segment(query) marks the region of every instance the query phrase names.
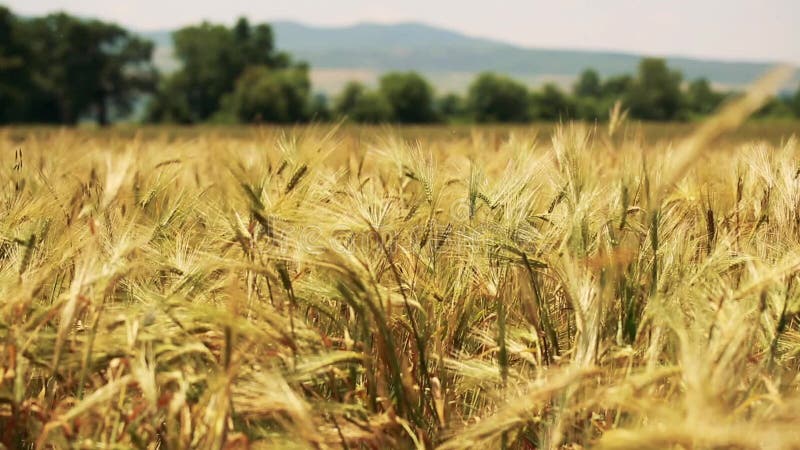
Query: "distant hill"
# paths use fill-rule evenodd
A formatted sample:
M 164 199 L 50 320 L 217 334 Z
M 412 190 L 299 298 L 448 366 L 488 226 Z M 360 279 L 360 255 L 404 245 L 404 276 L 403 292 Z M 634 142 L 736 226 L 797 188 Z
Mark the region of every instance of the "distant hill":
M 315 89 L 330 93 L 337 92 L 346 81 L 354 79 L 373 84 L 381 73 L 392 70 L 415 70 L 427 75 L 440 91 L 463 91 L 476 73 L 489 70 L 510 75 L 530 85 L 551 81 L 564 85 L 570 84 L 582 70 L 591 66 L 604 76 L 634 72 L 642 55 L 611 52 L 535 48 L 521 47 L 498 41 L 472 37 L 459 33 L 418 23 L 378 24 L 366 23 L 343 27 L 329 27 L 309 26 L 294 22 L 272 22 L 278 48 L 290 52 L 297 59 L 309 62 L 312 67 L 312 79 Z M 683 72 L 685 79 L 705 77 L 717 85 L 732 87 L 744 85 L 765 72 L 771 65 L 766 63 L 717 61 L 678 57 L 667 57 L 669 65 Z M 177 65 L 171 57 L 171 40 L 169 31 L 141 33 L 156 43 L 156 63 L 165 71 L 173 70 Z

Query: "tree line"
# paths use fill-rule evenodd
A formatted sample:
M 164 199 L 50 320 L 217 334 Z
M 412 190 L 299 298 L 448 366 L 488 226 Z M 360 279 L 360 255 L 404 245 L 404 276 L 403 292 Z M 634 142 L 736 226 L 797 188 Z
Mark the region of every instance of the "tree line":
M 710 113 L 735 92 L 720 92 L 703 78 L 686 82 L 680 72 L 670 69 L 663 59 L 643 58 L 635 74 L 603 78 L 595 71 L 587 68 L 568 91 L 551 82 L 535 90 L 507 76 L 488 72 L 477 75 L 464 95 L 450 93 L 439 96 L 425 78 L 414 72 L 391 72 L 381 77 L 376 88 L 350 81 L 333 100 L 312 91 L 308 65 L 275 48 L 274 36 L 269 24 L 251 24 L 243 17 L 231 27 L 206 22 L 181 29 L 172 34 L 174 53 L 181 66 L 171 74 L 159 74 L 153 63 L 153 44 L 115 24 L 81 19 L 62 13 L 23 19 L 0 5 L 0 123 L 72 123 L 91 118 L 103 126 L 116 117 L 126 117 L 146 98 L 143 120 L 156 123 L 292 123 L 346 119 L 361 123 L 516 122 L 578 119 L 590 121 L 606 119 L 612 106 L 619 100 L 633 118 L 658 121 L 690 120 Z M 800 117 L 800 86 L 794 95 L 774 99 L 758 113 L 764 117 Z

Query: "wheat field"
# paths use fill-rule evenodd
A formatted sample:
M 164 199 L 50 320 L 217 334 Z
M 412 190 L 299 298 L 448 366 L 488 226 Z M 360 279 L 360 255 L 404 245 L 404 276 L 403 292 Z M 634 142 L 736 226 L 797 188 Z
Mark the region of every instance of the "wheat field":
M 0 131 L 0 296 L 0 432 L 4 448 L 181 449 L 333 448 L 800 449 L 800 144 L 789 132 L 769 139 L 717 139 L 735 128 L 764 98 L 759 88 L 692 132 L 647 142 L 617 111 L 608 125 L 562 124 L 542 138 L 535 125 L 498 135 L 484 128 L 413 139 L 393 129 L 372 130 L 367 137 L 333 126 L 254 130 L 245 136 L 89 133 L 71 130 Z

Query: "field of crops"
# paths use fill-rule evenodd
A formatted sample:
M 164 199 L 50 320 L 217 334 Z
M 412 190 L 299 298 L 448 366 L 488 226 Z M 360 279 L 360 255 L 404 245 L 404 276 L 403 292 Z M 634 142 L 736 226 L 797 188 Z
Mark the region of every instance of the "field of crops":
M 0 435 L 5 448 L 154 448 L 167 449 L 310 448 L 561 448 L 800 449 L 800 143 L 790 134 L 798 125 L 745 125 L 746 137 L 728 134 L 760 100 L 756 91 L 703 126 L 686 126 L 658 135 L 614 115 L 610 124 L 495 129 L 363 130 L 320 126 L 297 129 L 247 129 L 234 136 L 217 131 L 152 129 L 140 132 L 21 129 L 0 130 L 0 340 Z

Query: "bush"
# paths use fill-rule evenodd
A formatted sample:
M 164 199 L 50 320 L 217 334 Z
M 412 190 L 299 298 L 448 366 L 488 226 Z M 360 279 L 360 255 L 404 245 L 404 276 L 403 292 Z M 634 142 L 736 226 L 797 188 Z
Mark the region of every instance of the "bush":
M 310 87 L 307 70 L 303 67 L 273 70 L 265 66 L 249 67 L 237 81 L 234 92 L 223 99 L 223 110 L 231 114 L 241 122 L 259 122 L 288 123 L 308 120 L 308 112 Z
M 536 92 L 531 95 L 531 102 L 532 118 L 551 121 L 566 120 L 575 117 L 576 112 L 575 101 L 564 93 L 554 84 L 548 83 L 543 87 L 541 91 Z
M 355 122 L 364 123 L 379 123 L 393 120 L 393 111 L 390 104 L 383 95 L 379 92 L 367 90 L 362 84 L 355 82 L 350 82 L 345 88 L 338 100 L 335 109 L 338 116 L 345 117 Z
M 425 79 L 415 72 L 401 73 L 394 73 L 385 74 L 380 81 L 380 92 L 391 107 L 394 120 L 401 123 L 429 123 L 437 120 L 434 108 L 434 96 L 433 89 Z
M 523 122 L 529 120 L 528 92 L 525 86 L 507 77 L 489 73 L 485 73 L 478 76 L 469 88 L 468 97 L 468 106 L 475 120 L 482 123 L 491 122 Z

